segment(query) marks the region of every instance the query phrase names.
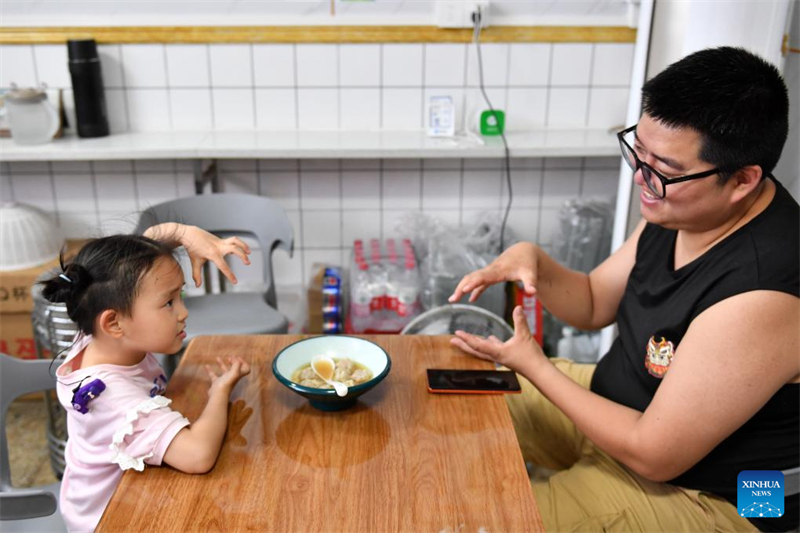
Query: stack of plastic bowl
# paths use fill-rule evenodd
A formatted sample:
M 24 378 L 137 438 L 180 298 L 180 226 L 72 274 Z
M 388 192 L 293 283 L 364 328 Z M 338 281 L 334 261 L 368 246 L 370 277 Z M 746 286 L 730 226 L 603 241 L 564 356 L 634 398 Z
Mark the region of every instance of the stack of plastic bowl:
M 31 268 L 50 263 L 58 257 L 64 243 L 61 232 L 46 213 L 35 207 L 21 203 L 5 202 L 0 204 L 0 271 L 13 271 Z M 41 296 L 41 287 L 35 283 L 31 290 L 33 302 L 32 319 L 34 341 L 38 358 L 55 357 L 72 344 L 77 328 L 67 315 L 66 305 L 50 303 Z M 66 413 L 60 405 L 53 391 L 48 391 L 45 397 L 48 414 L 47 437 L 51 466 L 56 476 L 61 480 L 64 470 L 64 451 L 67 439 Z M 41 275 L 39 280 L 52 276 L 52 271 Z M 55 361 L 54 368 L 60 363 Z
M 59 230 L 47 214 L 35 207 L 15 202 L 5 202 L 0 205 L 0 271 L 22 270 L 48 263 L 57 257 L 64 243 L 64 239 Z

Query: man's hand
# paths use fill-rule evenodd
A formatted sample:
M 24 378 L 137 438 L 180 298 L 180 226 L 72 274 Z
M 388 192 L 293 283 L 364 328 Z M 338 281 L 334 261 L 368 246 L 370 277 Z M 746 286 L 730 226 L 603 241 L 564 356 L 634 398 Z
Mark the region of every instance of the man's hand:
M 473 302 L 490 286 L 499 282 L 512 281 L 522 281 L 525 292 L 529 295 L 535 295 L 538 273 L 538 247 L 534 244 L 522 242 L 510 247 L 486 267 L 466 275 L 458 284 L 453 294 L 449 297 L 448 301 L 454 303 L 461 299 L 466 293 L 471 293 L 468 301 Z
M 485 338 L 460 331 L 455 332 L 455 337 L 451 339 L 451 343 L 464 351 L 482 359 L 498 363 L 522 374 L 524 369 L 548 361 L 541 348 L 532 336 L 525 316 L 521 306 L 517 306 L 513 312 L 515 331 L 514 336 L 504 343 L 494 336 Z

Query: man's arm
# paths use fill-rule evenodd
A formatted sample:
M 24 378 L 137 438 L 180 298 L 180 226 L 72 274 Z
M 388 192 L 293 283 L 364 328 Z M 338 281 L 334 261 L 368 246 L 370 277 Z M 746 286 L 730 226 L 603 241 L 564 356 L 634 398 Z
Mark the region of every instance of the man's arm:
M 545 308 L 559 319 L 579 329 L 589 330 L 602 328 L 614 322 L 617 309 L 622 299 L 629 275 L 634 265 L 638 240 L 646 224 L 643 219 L 631 235 L 619 249 L 589 274 L 571 270 L 561 265 L 544 253 L 540 254 L 538 262 L 538 273 L 537 294 Z
M 531 364 L 518 369 L 527 377 L 601 449 L 647 479 L 662 481 L 673 479 L 693 466 L 756 413 L 784 385 L 800 376 L 800 327 L 800 299 L 787 294 L 771 291 L 752 291 L 729 298 L 712 306 L 695 319 L 681 342 L 668 371 L 654 398 L 644 413 L 612 402 L 579 386 L 542 358 L 530 358 Z

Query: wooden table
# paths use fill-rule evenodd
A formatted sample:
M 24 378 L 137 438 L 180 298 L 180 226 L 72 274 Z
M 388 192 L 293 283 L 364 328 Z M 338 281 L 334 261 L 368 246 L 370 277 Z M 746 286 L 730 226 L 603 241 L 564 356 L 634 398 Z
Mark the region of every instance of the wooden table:
M 240 354 L 253 365 L 251 374 L 239 383 L 233 393 L 227 433 L 215 468 L 207 475 L 187 475 L 168 467 L 146 467 L 143 473 L 126 471 L 96 531 L 130 531 L 421 532 L 526 532 L 544 531 L 507 408 L 502 395 L 436 395 L 426 392 L 426 368 L 490 368 L 488 363 L 465 355 L 449 345 L 448 336 L 367 336 L 388 351 L 394 366 L 383 382 L 360 398 L 354 409 L 326 414 L 311 407 L 306 400 L 279 383 L 271 371 L 271 361 L 282 348 L 303 336 L 221 336 L 197 338 L 190 344 L 166 390 L 175 409 L 196 421 L 207 400 L 208 379 L 202 364 L 214 362 L 216 356 Z

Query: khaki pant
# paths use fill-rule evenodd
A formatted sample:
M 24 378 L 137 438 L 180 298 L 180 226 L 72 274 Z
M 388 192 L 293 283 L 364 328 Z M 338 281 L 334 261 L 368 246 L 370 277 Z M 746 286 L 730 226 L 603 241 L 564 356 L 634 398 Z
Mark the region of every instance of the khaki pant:
M 738 515 L 735 506 L 711 494 L 650 481 L 632 472 L 600 450 L 576 428 L 573 423 L 529 382 L 522 377 L 522 394 L 506 396 L 525 461 L 560 471 L 545 481 L 532 481 L 532 488 L 547 532 L 605 531 L 614 532 L 751 532 L 758 531 L 750 522 Z M 588 389 L 595 366 L 575 363 L 562 359 L 553 359 L 557 368 L 582 386 Z

